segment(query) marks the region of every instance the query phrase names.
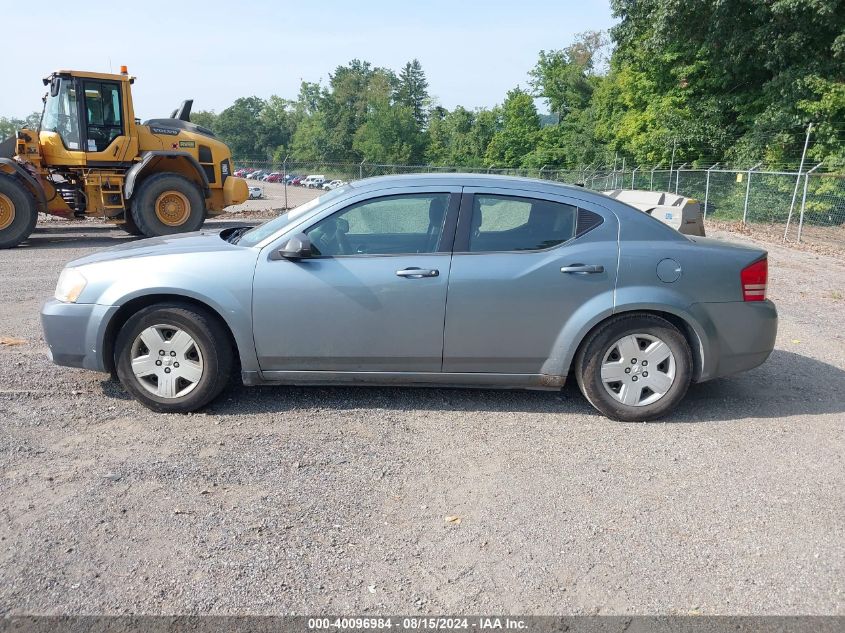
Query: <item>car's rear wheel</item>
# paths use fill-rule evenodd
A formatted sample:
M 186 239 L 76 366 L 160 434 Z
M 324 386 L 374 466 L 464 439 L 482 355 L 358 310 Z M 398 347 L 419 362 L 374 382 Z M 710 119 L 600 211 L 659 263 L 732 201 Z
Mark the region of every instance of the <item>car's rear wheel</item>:
M 119 331 L 115 346 L 115 363 L 119 379 L 129 392 L 146 407 L 157 412 L 188 412 L 201 408 L 216 398 L 229 381 L 233 362 L 233 355 L 227 332 L 215 317 L 201 309 L 173 304 L 159 304 L 144 309 L 132 316 Z
M 583 394 L 594 407 L 611 419 L 627 421 L 644 421 L 659 418 L 674 408 L 683 398 L 689 386 L 692 374 L 692 355 L 684 335 L 670 322 L 656 315 L 638 314 L 616 317 L 595 331 L 584 343 L 576 359 L 576 377 Z

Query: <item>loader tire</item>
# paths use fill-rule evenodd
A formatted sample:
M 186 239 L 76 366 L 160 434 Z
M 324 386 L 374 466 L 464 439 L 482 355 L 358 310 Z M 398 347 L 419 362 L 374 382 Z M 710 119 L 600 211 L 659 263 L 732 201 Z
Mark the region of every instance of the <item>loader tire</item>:
M 188 179 L 180 175 L 172 173 L 163 173 L 151 176 L 143 181 L 133 197 L 131 208 L 132 219 L 142 234 L 147 237 L 153 237 L 195 231 L 200 228 L 205 219 L 206 211 L 203 197 L 197 187 Z
M 38 214 L 35 200 L 29 191 L 15 178 L 5 174 L 0 174 L 0 249 L 12 248 L 26 240 L 34 230 Z
M 119 224 L 120 228 L 130 235 L 135 236 L 144 236 L 140 229 L 136 225 L 131 211 L 126 211 L 124 221 L 123 223 Z

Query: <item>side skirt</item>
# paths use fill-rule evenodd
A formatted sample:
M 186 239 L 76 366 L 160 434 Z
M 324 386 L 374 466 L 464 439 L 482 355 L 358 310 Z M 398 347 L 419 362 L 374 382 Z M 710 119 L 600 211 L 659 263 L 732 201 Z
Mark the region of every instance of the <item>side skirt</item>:
M 377 386 L 483 388 L 543 390 L 556 391 L 564 386 L 567 377 L 536 374 L 466 373 L 391 372 L 275 371 L 262 372 L 243 371 L 242 376 L 243 383 L 249 386 L 268 385 L 323 386 Z

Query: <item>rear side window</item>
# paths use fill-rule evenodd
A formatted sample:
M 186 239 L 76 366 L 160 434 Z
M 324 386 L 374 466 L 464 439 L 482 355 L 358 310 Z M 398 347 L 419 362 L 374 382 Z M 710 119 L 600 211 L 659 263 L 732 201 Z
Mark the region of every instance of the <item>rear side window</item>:
M 540 250 L 554 247 L 575 237 L 578 230 L 579 209 L 571 205 L 545 200 L 498 195 L 476 194 L 474 198 L 468 252 L 522 251 Z

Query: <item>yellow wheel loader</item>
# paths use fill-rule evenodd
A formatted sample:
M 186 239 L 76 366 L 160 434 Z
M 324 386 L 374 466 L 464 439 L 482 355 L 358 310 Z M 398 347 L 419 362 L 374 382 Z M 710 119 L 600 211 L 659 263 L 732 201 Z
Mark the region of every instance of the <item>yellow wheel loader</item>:
M 243 203 L 250 195 L 245 181 L 232 175 L 231 152 L 211 131 L 189 121 L 192 101 L 185 101 L 170 117 L 141 122 L 135 118 L 131 90 L 134 80 L 122 66 L 120 75 L 58 70 L 43 80 L 48 89 L 39 130 L 24 129 L 0 144 L 0 248 L 14 247 L 27 239 L 34 229 L 39 212 L 71 219 L 96 216 L 121 225 L 128 233 L 149 237 L 198 230 L 207 217 L 221 214 L 227 206 Z

